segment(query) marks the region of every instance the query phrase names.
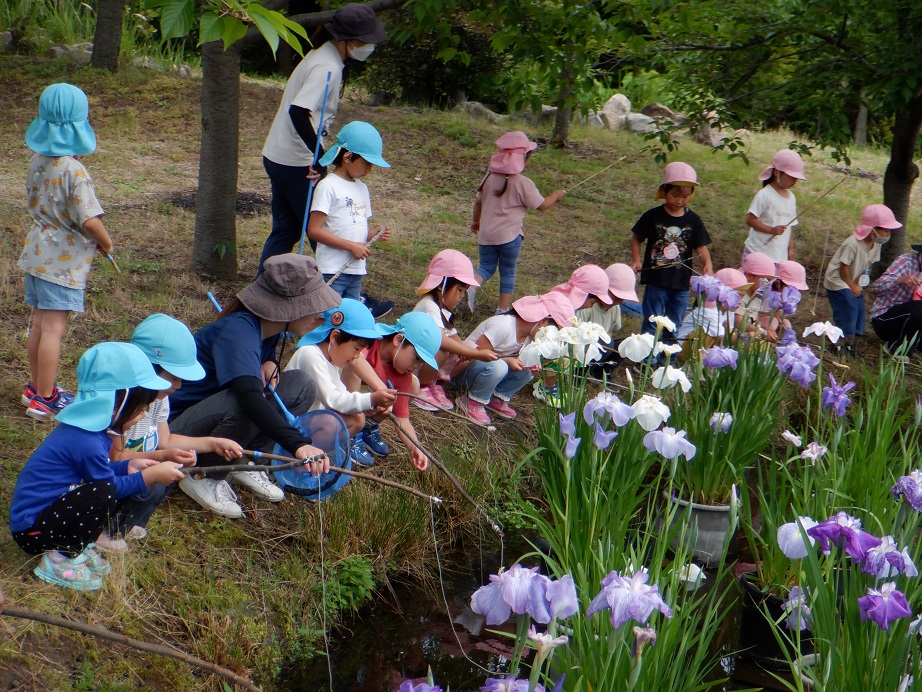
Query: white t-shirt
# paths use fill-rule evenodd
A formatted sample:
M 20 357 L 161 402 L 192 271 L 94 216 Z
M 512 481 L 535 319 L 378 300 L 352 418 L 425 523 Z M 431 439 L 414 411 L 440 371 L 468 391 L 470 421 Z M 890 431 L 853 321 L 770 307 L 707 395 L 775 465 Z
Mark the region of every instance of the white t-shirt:
M 707 336 L 716 337 L 721 337 L 725 335 L 728 322 L 731 317 L 725 312 L 719 311 L 717 307 L 711 307 L 699 306 L 690 311 L 685 317 L 678 330 L 677 338 L 681 340 L 687 339 L 694 330 L 702 330 Z
M 276 163 L 288 166 L 307 166 L 312 163 L 313 154 L 295 130 L 289 115 L 289 108 L 292 104 L 311 111 L 311 124 L 323 144 L 322 132 L 330 128 L 337 113 L 344 63 L 335 44 L 327 42 L 309 53 L 293 71 L 286 85 L 280 106 L 272 125 L 263 149 L 263 156 Z M 320 119 L 325 88 L 327 97 L 323 124 Z M 326 84 L 328 72 L 330 79 L 328 88 Z
M 153 452 L 159 447 L 159 432 L 158 427 L 160 423 L 166 423 L 170 414 L 169 397 L 164 398 L 153 401 L 144 417 L 127 431 L 125 435 L 125 450 L 135 452 Z
M 285 368 L 286 371 L 294 369 L 303 370 L 312 376 L 316 384 L 317 396 L 310 410 L 326 409 L 344 413 L 356 413 L 372 410 L 371 393 L 350 392 L 341 381 L 342 371 L 326 358 L 318 344 L 309 344 L 298 348 Z
M 621 329 L 622 324 L 620 306 L 607 306 L 609 309 L 603 309 L 600 303 L 595 303 L 589 308 L 581 309 L 576 311 L 576 317 L 579 322 L 589 322 L 597 324 L 603 327 L 608 334 L 612 334 Z
M 322 212 L 328 215 L 322 227 L 337 237 L 356 242 L 366 243 L 368 239 L 368 220 L 372 214 L 369 192 L 367 186 L 359 180 L 350 182 L 332 172 L 317 184 L 314 191 L 311 212 Z M 322 274 L 334 274 L 348 264 L 344 274 L 361 275 L 366 274 L 366 260 L 355 260 L 350 252 L 318 243 L 316 251 L 316 260 Z
M 751 228 L 744 246 L 748 252 L 762 252 L 776 262 L 788 259 L 788 250 L 793 226 L 799 224 L 795 219 L 797 215 L 795 194 L 790 189 L 788 197 L 783 197 L 770 185 L 765 185 L 755 196 L 748 210 L 752 214 L 765 224 L 771 227 L 789 224 L 783 235 L 775 236 L 759 232 Z M 793 224 L 789 223 L 794 220 Z
M 831 259 L 824 278 L 824 287 L 828 290 L 845 290 L 849 287 L 842 279 L 840 273 L 840 265 L 845 264 L 849 265 L 849 272 L 852 279 L 856 282 L 862 273 L 874 263 L 880 260 L 881 245 L 875 243 L 869 250 L 864 240 L 859 240 L 853 235 L 848 237 L 837 250 Z
M 518 343 L 516 331 L 516 317 L 513 313 L 491 317 L 479 324 L 469 336 L 464 343 L 475 348 L 480 336 L 485 335 L 492 345 L 492 350 L 501 357 L 508 357 L 517 356 L 522 347 L 529 341 L 528 337 L 523 343 Z
M 445 308 L 439 306 L 431 296 L 426 295 L 417 303 L 413 310 L 428 314 L 442 330 L 443 336 L 448 337 L 455 336 L 458 332 L 456 328 L 452 326 L 448 326 L 453 315 L 450 311 Z

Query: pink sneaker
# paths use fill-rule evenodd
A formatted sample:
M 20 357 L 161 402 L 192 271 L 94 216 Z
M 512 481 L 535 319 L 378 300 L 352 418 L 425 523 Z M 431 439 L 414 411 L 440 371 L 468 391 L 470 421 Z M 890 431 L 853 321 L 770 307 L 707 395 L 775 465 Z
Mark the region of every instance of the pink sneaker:
M 459 409 L 466 414 L 473 420 L 483 426 L 489 426 L 491 422 L 484 405 L 471 399 L 467 395 L 462 395 L 457 398 L 456 402 Z
M 422 398 L 415 398 L 411 399 L 412 403 L 416 406 L 426 411 L 433 412 L 438 411 L 440 407 L 437 402 L 435 397 L 432 393 L 429 386 L 421 387 L 418 396 Z
M 436 403 L 441 408 L 445 410 L 451 410 L 454 408 L 454 404 L 447 396 L 443 387 L 438 384 L 433 384 L 428 386 L 428 390 L 429 394 L 428 398 Z
M 516 418 L 517 412 L 509 406 L 508 402 L 501 399 L 499 397 L 493 396 L 485 408 L 486 408 L 500 416 L 500 417 L 508 420 L 512 420 Z

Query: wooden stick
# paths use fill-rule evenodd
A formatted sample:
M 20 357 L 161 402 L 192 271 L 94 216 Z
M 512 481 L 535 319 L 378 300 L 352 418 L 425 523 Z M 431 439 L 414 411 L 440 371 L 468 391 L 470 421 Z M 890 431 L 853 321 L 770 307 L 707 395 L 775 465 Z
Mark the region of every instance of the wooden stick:
M 122 273 L 112 254 L 107 254 L 106 257 L 112 265 L 118 275 Z
M 92 625 L 55 616 L 50 614 L 15 606 L 5 605 L 0 611 L 0 615 L 30 620 L 53 626 L 76 631 L 120 644 L 134 649 L 173 658 L 223 677 L 234 684 L 257 692 L 261 690 L 251 680 L 230 670 L 166 645 L 150 643 L 131 638 L 98 625 Z
M 423 448 L 419 442 L 414 439 L 401 424 L 399 420 L 393 413 L 388 413 L 388 420 L 423 454 L 446 476 L 451 483 L 465 499 L 473 505 L 478 512 L 487 522 L 491 528 L 499 537 L 503 537 L 503 530 L 501 526 L 491 518 L 481 506 L 466 490 L 456 478 L 435 455 Z
M 436 406 L 439 411 L 446 413 L 478 427 L 483 428 L 490 432 L 495 432 L 497 428 L 493 425 L 484 425 L 473 419 L 450 409 Z M 423 402 L 427 404 L 436 405 L 430 400 L 415 394 L 403 392 L 396 392 L 395 396 L 402 396 Z
M 340 268 L 325 284 L 329 286 L 352 264 L 357 260 L 353 257 Z M 369 247 L 379 239 L 388 230 L 385 226 L 373 237 L 369 241 L 365 243 L 365 247 Z
M 821 200 L 837 188 L 841 184 L 850 179 L 850 174 L 846 174 L 844 177 L 829 189 L 813 200 L 802 209 L 791 221 L 786 224 L 786 226 L 791 226 L 794 222 L 798 220 L 800 216 L 814 206 Z

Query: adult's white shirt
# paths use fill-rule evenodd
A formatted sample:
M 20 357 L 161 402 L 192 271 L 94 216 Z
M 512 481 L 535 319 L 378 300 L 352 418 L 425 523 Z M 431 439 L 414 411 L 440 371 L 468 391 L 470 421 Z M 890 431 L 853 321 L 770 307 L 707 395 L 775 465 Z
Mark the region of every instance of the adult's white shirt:
M 262 152 L 264 157 L 278 164 L 295 167 L 311 165 L 313 158 L 313 153 L 295 130 L 289 115 L 289 108 L 293 105 L 309 110 L 311 124 L 323 144 L 322 133 L 330 128 L 337 113 L 344 63 L 335 44 L 328 41 L 308 54 L 293 71 L 285 87 L 281 104 L 273 122 Z M 325 89 L 327 96 L 323 122 L 319 121 L 323 105 Z M 329 86 L 325 87 L 328 72 L 330 76 Z

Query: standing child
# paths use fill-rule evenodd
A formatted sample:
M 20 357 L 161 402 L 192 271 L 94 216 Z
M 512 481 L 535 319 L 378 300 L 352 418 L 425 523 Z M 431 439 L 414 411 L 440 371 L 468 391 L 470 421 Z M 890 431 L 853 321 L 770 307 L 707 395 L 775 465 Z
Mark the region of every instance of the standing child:
M 368 223 L 372 213 L 368 188 L 360 179 L 367 175 L 374 166 L 389 168 L 389 164 L 382 158 L 383 144 L 378 131 L 369 123 L 353 121 L 344 126 L 338 134 L 336 143 L 320 160 L 321 165 L 335 165 L 334 172 L 319 182 L 314 191 L 308 228 L 309 238 L 317 243 L 316 259 L 325 281 L 329 282 L 336 273 L 343 271 L 330 285 L 341 297 L 361 300 L 363 276 L 367 273 L 366 261 L 372 252 L 366 245 L 377 233 L 370 230 Z M 383 229 L 381 241 L 389 239 L 389 230 Z
M 447 396 L 439 380 L 449 381 L 452 369 L 462 359 L 491 362 L 499 358 L 492 350 L 472 348 L 463 343 L 454 324 L 453 312 L 469 288 L 480 286 L 481 280 L 475 273 L 471 261 L 461 252 L 451 249 L 445 249 L 436 254 L 430 263 L 426 277 L 415 292 L 424 296 L 412 310 L 428 314 L 441 329 L 442 334 L 441 345 L 435 356 L 438 367 L 434 368 L 424 363 L 420 370 L 420 396 L 426 400 L 413 399 L 413 404 L 425 410 L 452 409 L 455 405 Z
M 646 286 L 642 302 L 643 316 L 642 333 L 654 334 L 656 327 L 648 319 L 653 316 L 666 316 L 676 325 L 681 324 L 688 302 L 692 272 L 691 263 L 693 255 L 697 255 L 702 264 L 702 274 L 712 274 L 711 260 L 707 246 L 711 242 L 704 224 L 696 213 L 686 208 L 694 194 L 694 188 L 698 186 L 696 171 L 689 165 L 681 162 L 672 162 L 665 167 L 662 183 L 657 190 L 656 198 L 664 200 L 663 204 L 644 213 L 633 227 L 631 239 L 632 269 L 640 274 L 640 282 Z M 645 241 L 647 246 L 641 261 L 641 247 Z
M 494 362 L 462 361 L 453 369 L 452 383 L 468 386 L 468 394 L 457 398 L 459 408 L 481 425 L 490 425 L 487 409 L 506 419 L 514 419 L 518 414 L 509 404 L 510 399 L 532 379 L 532 371 L 519 360 L 518 355 L 524 345 L 542 327 L 554 323 L 563 328 L 574 315 L 572 303 L 562 294 L 553 292 L 537 296 L 526 296 L 513 302 L 509 313 L 492 317 L 479 324 L 465 342 L 470 347 L 492 350 L 501 357 Z
M 763 183 L 763 188 L 755 196 L 748 210 L 746 221 L 750 229 L 743 251 L 744 257 L 751 252 L 760 252 L 768 256 L 775 262 L 795 259 L 793 229 L 797 224 L 796 199 L 792 189 L 799 180 L 805 180 L 803 161 L 799 154 L 788 148 L 776 153 L 769 166 L 760 173 L 759 178 Z
M 823 282 L 831 306 L 834 323 L 843 331 L 846 354 L 853 355 L 855 351 L 855 337 L 863 335 L 866 322 L 865 305 L 863 291 L 870 283 L 869 270 L 871 265 L 880 260 L 881 246 L 889 240 L 891 231 L 902 226 L 890 209 L 882 204 L 874 204 L 863 208 L 861 223 L 836 251 L 829 263 Z
M 25 192 L 33 222 L 17 265 L 25 274 L 25 302 L 33 309 L 27 348 L 31 379 L 24 388 L 22 399 L 27 415 L 38 420 L 50 420 L 73 400 L 73 396 L 55 384 L 63 335 L 66 331 L 69 312 L 83 312 L 86 279 L 97 249 L 105 255 L 113 253 L 112 241 L 100 217 L 104 213 L 96 197 L 94 185 L 86 169 L 75 157 L 92 153 L 96 147 L 95 134 L 88 120 L 88 101 L 85 92 L 74 86 L 62 83 L 48 86 L 40 96 L 38 116 L 26 131 L 26 145 L 36 153 L 30 160 Z
M 141 350 L 134 345 L 119 343 L 101 343 L 83 353 L 78 366 L 78 393 L 74 402 L 58 415 L 58 425 L 31 456 L 18 477 L 9 513 L 10 529 L 14 540 L 27 554 L 45 554 L 34 572 L 42 581 L 80 591 L 97 590 L 102 586 L 102 579 L 110 570 L 108 563 L 94 551 L 93 542 L 125 497 L 142 494 L 155 483 L 168 484 L 183 478 L 179 464 L 140 458 L 111 463 L 109 453 L 112 441 L 140 419 L 159 391 L 170 388 L 170 383 L 158 376 Z
M 478 188 L 474 206 L 471 230 L 478 235 L 479 263 L 477 273 L 485 283 L 499 268 L 500 277 L 499 300 L 497 314 L 508 313 L 515 285 L 515 274 L 523 239 L 523 222 L 527 209 L 546 210 L 562 199 L 565 193 L 560 188 L 546 197 L 542 196 L 533 182 L 522 174 L 529 156 L 538 146 L 523 133 L 516 131 L 505 134 L 495 141 L 498 150 L 490 160 L 488 171 Z M 468 306 L 473 311 L 476 288 L 472 285 L 468 290 Z

